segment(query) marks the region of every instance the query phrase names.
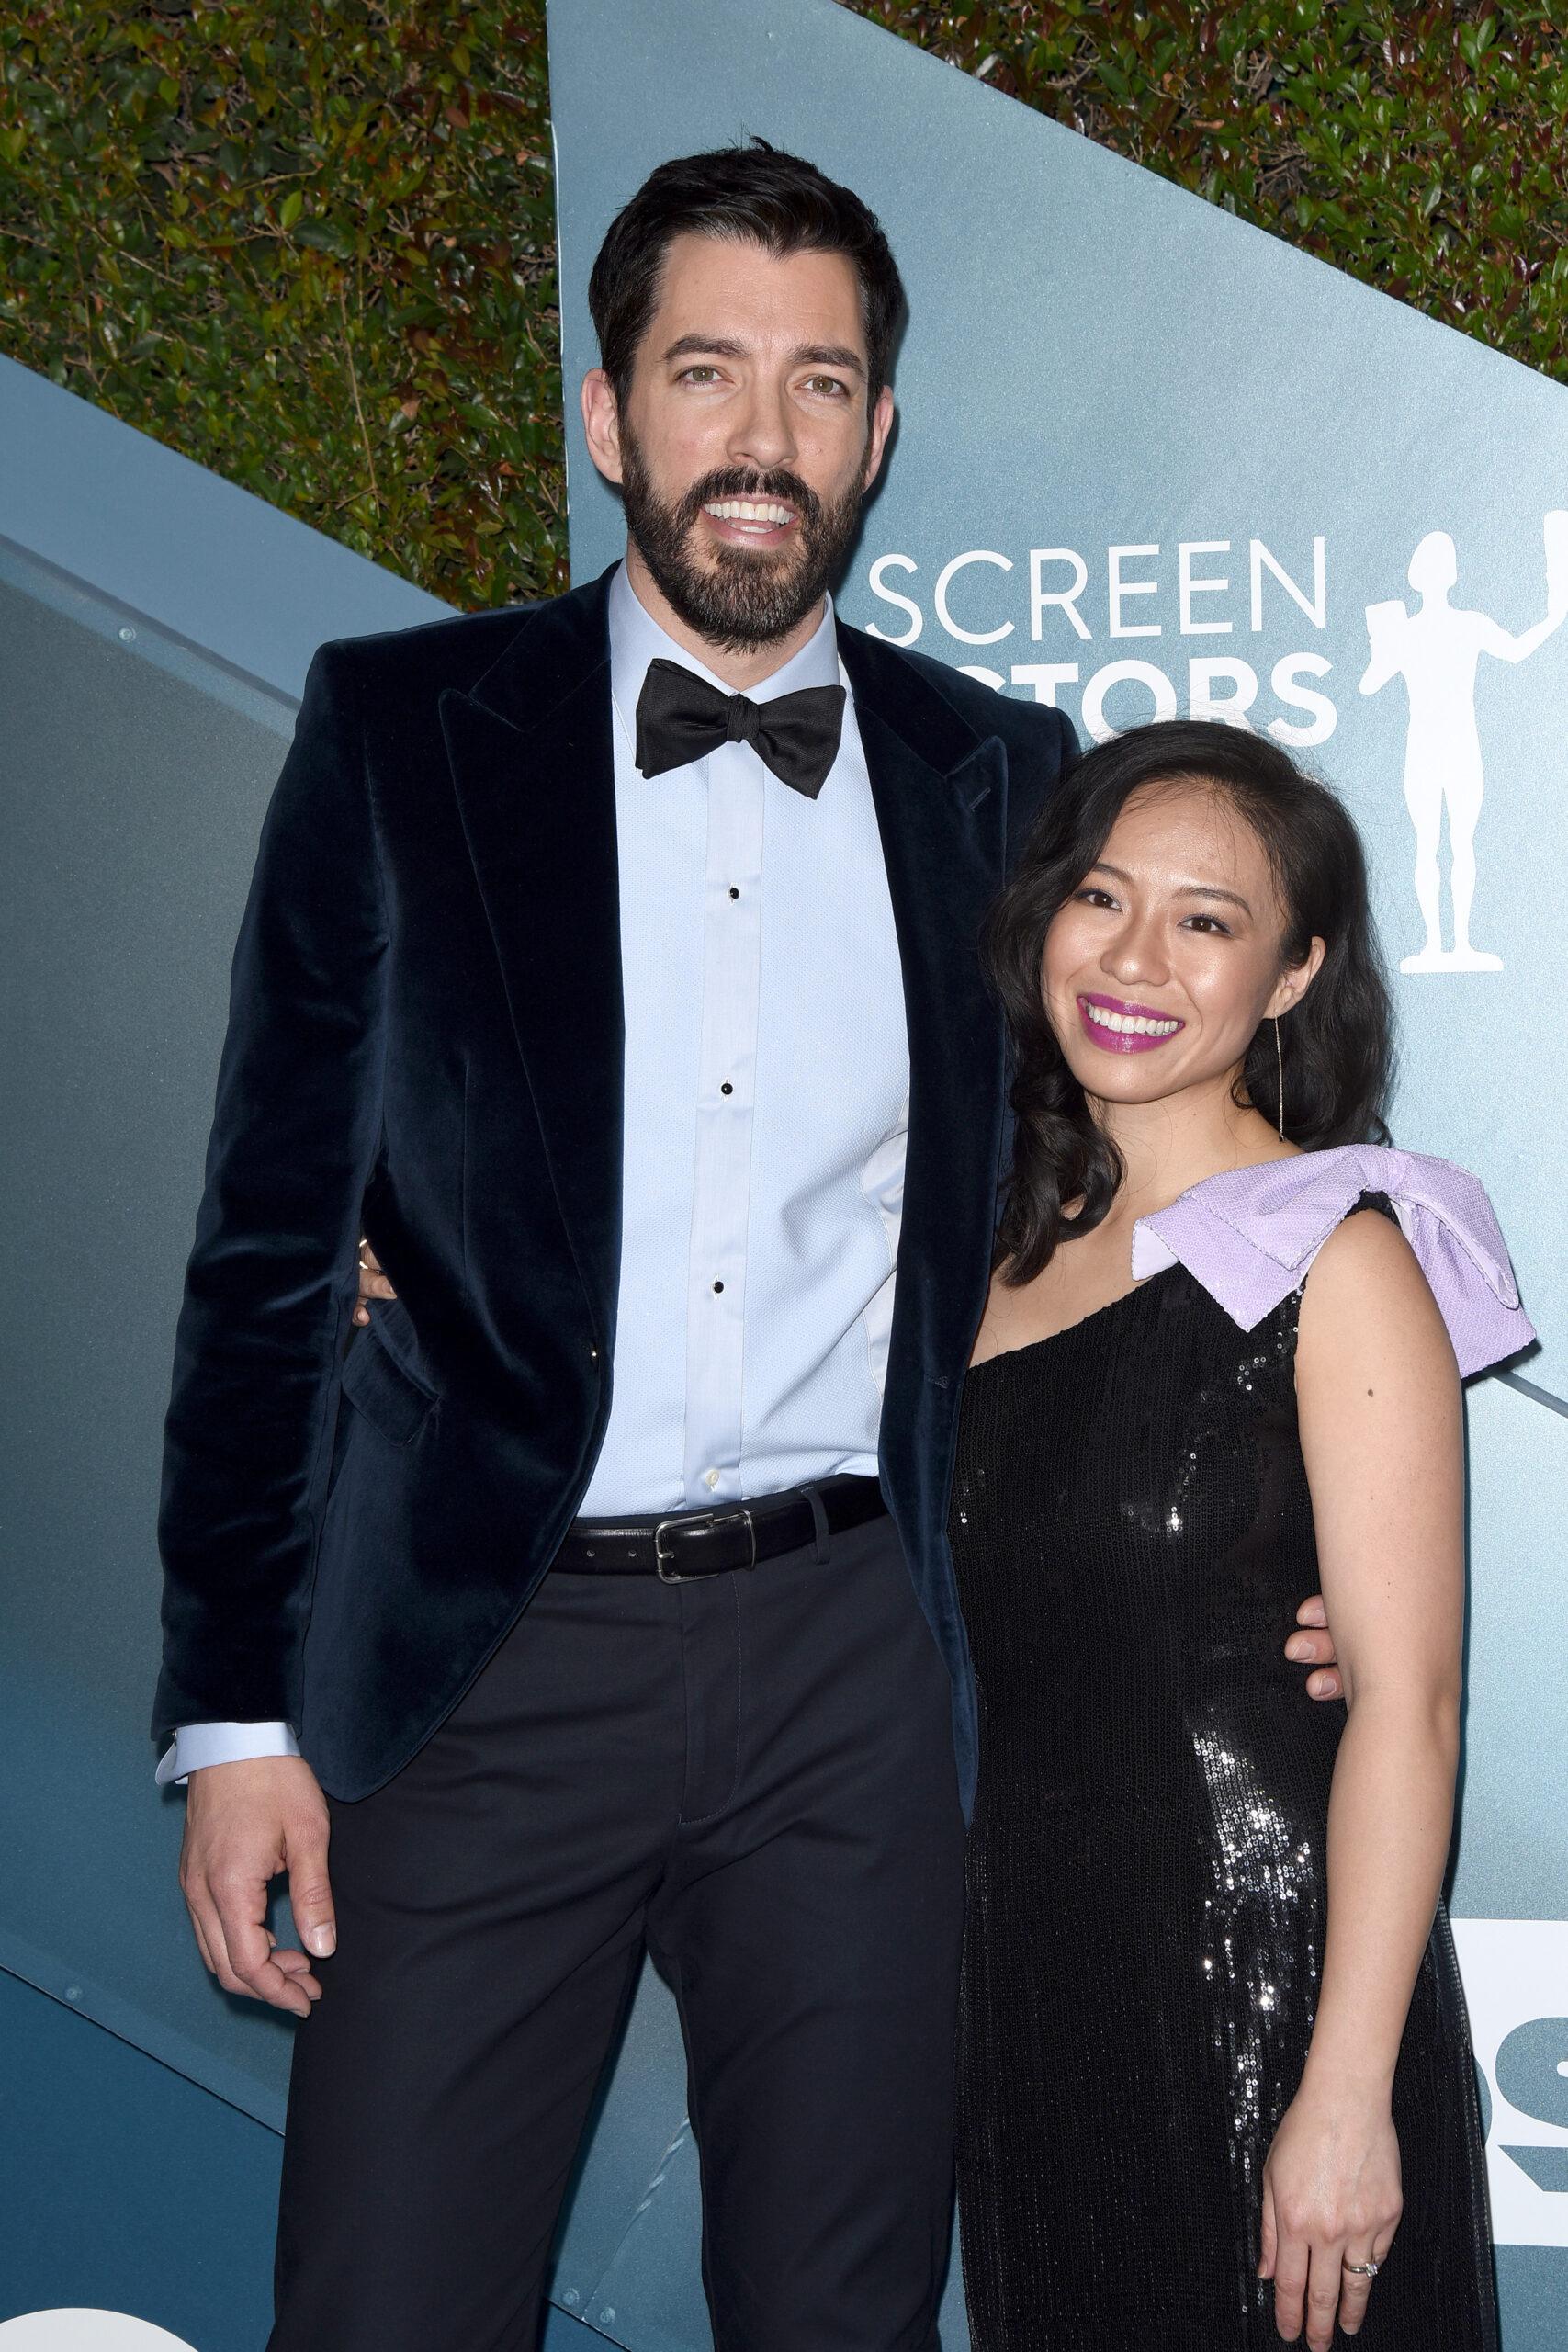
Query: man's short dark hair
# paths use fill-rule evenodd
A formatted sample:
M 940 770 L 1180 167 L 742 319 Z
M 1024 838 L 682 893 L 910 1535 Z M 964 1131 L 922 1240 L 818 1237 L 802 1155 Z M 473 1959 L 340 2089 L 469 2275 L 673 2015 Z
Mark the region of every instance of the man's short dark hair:
M 627 394 L 637 351 L 657 303 L 665 254 L 675 236 L 689 232 L 755 242 L 778 259 L 808 251 L 843 254 L 858 276 L 868 354 L 868 405 L 888 379 L 893 348 L 905 310 L 904 288 L 889 246 L 876 218 L 860 198 L 804 160 L 753 139 L 750 143 L 671 160 L 658 167 L 614 220 L 593 265 L 588 298 L 604 368 L 619 401 Z

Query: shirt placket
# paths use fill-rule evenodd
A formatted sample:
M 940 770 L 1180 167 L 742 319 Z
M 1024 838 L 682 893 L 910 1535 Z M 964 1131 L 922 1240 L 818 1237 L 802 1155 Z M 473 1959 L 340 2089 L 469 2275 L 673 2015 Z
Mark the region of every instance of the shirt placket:
M 764 774 L 753 752 L 740 745 L 725 745 L 705 761 L 708 804 L 695 1165 L 688 1272 L 686 1411 L 683 1480 L 688 1505 L 739 1498 L 742 1492 L 744 1328 L 750 1225 L 750 1180 L 760 1001 Z

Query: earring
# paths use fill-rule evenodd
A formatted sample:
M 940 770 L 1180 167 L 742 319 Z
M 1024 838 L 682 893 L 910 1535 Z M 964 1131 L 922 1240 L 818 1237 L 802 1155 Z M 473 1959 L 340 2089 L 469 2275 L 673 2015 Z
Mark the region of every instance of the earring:
M 1281 1140 L 1284 1136 L 1283 1115 L 1283 1086 L 1282 1056 L 1279 1020 L 1276 1015 L 1273 1023 L 1275 1035 L 1278 1084 L 1278 1132 Z

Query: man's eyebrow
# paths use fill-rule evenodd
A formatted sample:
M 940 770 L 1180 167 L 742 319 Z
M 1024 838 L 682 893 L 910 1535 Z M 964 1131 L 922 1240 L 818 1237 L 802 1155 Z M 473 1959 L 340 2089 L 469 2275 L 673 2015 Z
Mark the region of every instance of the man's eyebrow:
M 865 375 L 865 367 L 860 356 L 852 348 L 827 345 L 815 345 L 799 347 L 794 356 L 797 364 L 830 366 L 841 368 L 862 376 Z
M 666 349 L 662 356 L 666 363 L 690 354 L 704 353 L 733 357 L 744 356 L 744 346 L 735 340 L 716 335 L 688 334 L 678 339 Z
M 746 356 L 746 345 L 731 337 L 687 333 L 670 345 L 662 355 L 664 365 L 688 356 L 705 355 L 738 358 Z M 863 377 L 866 374 L 864 362 L 852 347 L 814 344 L 797 347 L 792 356 L 793 364 L 839 367 Z
M 1253 910 L 1248 901 L 1240 894 L 1214 886 L 1188 884 L 1177 886 L 1177 895 L 1188 895 L 1217 899 L 1235 906 L 1250 916 Z M 1106 873 L 1125 884 L 1133 879 L 1125 871 L 1104 860 L 1100 860 L 1091 871 Z

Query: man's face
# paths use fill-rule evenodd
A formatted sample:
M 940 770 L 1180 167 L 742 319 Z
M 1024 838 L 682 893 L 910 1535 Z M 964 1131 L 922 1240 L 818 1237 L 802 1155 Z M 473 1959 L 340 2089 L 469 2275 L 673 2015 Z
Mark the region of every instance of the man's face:
M 867 356 L 858 277 L 843 254 L 802 253 L 780 259 L 750 242 L 683 233 L 668 249 L 656 308 L 637 354 L 627 399 L 619 408 L 601 370 L 584 385 L 584 415 L 595 463 L 622 488 L 629 536 L 662 595 L 683 622 L 717 647 L 745 652 L 788 635 L 818 607 L 854 537 L 861 502 L 878 467 L 893 408 L 886 390 L 872 409 L 867 401 Z

